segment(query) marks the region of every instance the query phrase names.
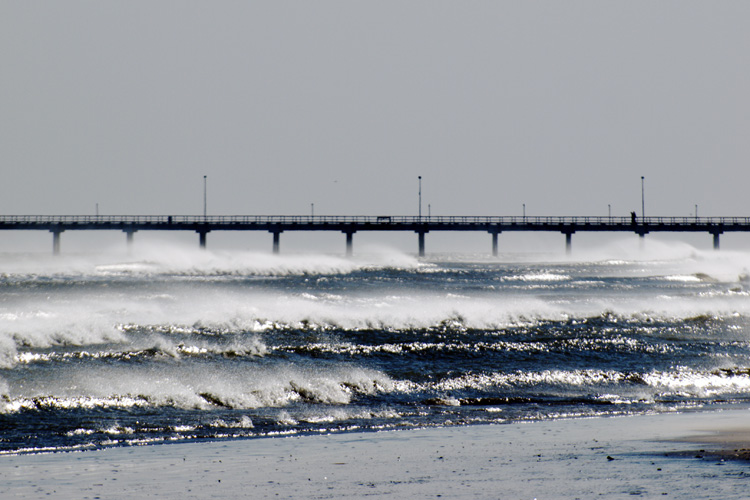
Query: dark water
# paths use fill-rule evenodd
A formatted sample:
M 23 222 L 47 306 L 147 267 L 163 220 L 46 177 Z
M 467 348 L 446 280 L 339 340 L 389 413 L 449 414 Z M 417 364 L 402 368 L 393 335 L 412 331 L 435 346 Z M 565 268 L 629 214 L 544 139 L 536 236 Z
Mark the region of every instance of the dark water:
M 59 260 L 6 254 L 0 273 L 0 453 L 89 448 L 171 441 L 478 423 L 707 408 L 717 404 L 745 405 L 750 401 L 750 296 L 741 277 L 750 254 L 666 251 L 616 260 L 600 256 L 574 262 L 539 262 L 514 256 L 489 261 L 481 256 L 444 256 L 423 261 L 397 254 L 350 260 L 331 256 L 279 257 L 245 253 L 214 254 L 183 251 L 159 257 L 64 257 Z

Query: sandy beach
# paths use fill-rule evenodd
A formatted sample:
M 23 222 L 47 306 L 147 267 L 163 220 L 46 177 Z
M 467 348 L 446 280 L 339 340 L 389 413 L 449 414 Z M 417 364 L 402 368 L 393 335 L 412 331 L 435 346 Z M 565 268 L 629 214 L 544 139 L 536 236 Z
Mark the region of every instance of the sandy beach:
M 260 439 L 115 448 L 95 451 L 0 457 L 0 497 L 5 498 L 335 498 L 501 498 L 513 499 L 572 498 L 656 498 L 748 498 L 750 466 L 743 448 L 750 448 L 750 413 L 746 409 L 709 412 L 563 420 L 527 423 Z

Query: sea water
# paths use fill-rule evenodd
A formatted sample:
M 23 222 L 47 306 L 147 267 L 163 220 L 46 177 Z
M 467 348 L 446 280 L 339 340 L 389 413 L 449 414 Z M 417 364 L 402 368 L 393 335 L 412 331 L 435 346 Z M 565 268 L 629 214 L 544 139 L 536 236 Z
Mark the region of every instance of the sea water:
M 473 424 L 623 414 L 695 410 L 750 402 L 750 288 L 745 280 L 750 253 L 700 251 L 685 245 L 651 245 L 648 251 L 602 251 L 566 258 L 541 254 L 470 255 L 438 254 L 421 259 L 397 252 L 382 252 L 348 258 L 334 255 L 275 255 L 237 251 L 203 251 L 166 245 L 129 255 L 118 254 L 50 256 L 23 254 L 0 254 L 0 453 L 56 451 L 167 442 Z

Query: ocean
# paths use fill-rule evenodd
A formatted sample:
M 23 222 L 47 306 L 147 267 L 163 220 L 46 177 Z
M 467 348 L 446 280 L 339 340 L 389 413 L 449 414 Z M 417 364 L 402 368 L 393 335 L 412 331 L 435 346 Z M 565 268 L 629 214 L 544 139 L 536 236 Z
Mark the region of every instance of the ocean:
M 644 249 L 614 246 L 567 257 L 540 253 L 501 254 L 497 259 L 483 254 L 434 254 L 422 259 L 392 250 L 355 256 L 217 251 L 162 245 L 133 254 L 61 255 L 10 253 L 0 254 L 0 454 L 48 452 L 201 440 L 246 439 L 288 435 L 414 428 L 710 409 L 720 406 L 747 406 L 750 401 L 750 252 L 701 251 L 687 245 L 652 242 Z

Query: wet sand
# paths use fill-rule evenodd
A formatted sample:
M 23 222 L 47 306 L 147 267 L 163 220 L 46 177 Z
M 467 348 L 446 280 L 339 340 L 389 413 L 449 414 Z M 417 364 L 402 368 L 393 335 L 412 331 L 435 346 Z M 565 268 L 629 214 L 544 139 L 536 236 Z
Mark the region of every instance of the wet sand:
M 501 498 L 505 499 L 582 498 L 750 498 L 750 464 L 747 452 L 750 447 L 750 410 L 729 410 L 710 412 L 583 419 L 432 429 L 361 433 L 128 447 L 95 451 L 0 457 L 0 498 L 8 498 L 278 498 Z

